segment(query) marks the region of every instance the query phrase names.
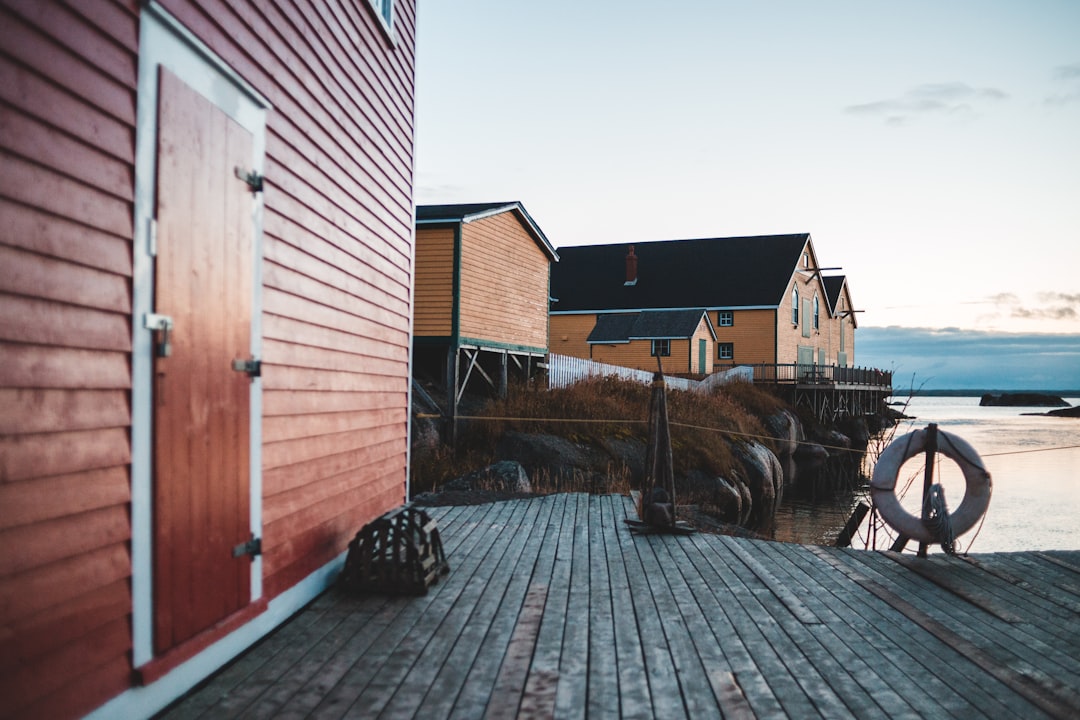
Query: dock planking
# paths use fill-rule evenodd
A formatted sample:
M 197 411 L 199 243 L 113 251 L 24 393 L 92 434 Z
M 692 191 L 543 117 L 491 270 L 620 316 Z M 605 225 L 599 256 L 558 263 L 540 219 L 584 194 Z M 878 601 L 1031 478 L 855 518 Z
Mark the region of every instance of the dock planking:
M 882 717 L 1077 717 L 1080 706 L 1080 552 L 997 553 L 956 558 L 813 547 L 699 533 L 691 536 L 632 535 L 622 522 L 635 511 L 628 497 L 572 494 L 470 506 L 429 508 L 439 524 L 451 570 L 424 597 L 349 597 L 335 589 L 326 593 L 161 716 L 167 718 L 279 717 L 283 718 L 676 717 Z

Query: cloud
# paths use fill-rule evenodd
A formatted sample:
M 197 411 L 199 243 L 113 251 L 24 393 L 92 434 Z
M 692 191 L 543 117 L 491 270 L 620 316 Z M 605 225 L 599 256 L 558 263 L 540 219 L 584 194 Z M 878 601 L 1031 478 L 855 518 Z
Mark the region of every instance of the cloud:
M 1013 318 L 1022 319 L 1060 321 L 1075 321 L 1080 319 L 1080 293 L 1069 293 L 1050 291 L 1037 293 L 1034 303 L 1025 304 L 1020 297 L 1012 293 L 1001 293 L 988 297 L 987 301 L 993 304 Z
M 1073 390 L 1080 389 L 1080 334 L 1003 333 L 952 328 L 936 329 L 891 327 L 862 327 L 856 332 L 855 355 L 859 366 L 894 370 L 894 387 L 901 388 L 911 381 L 916 388 L 925 385 L 926 389 Z
M 976 106 L 1007 99 L 1008 95 L 999 89 L 990 87 L 976 88 L 961 82 L 923 84 L 908 91 L 899 97 L 849 106 L 844 109 L 848 114 L 883 117 L 886 124 L 896 126 L 906 125 L 913 117 L 923 115 L 963 116 L 970 117 L 977 113 Z
M 1080 62 L 1059 66 L 1053 70 L 1053 78 L 1062 89 L 1058 92 L 1048 96 L 1044 100 L 1045 104 L 1052 107 L 1061 107 L 1076 102 L 1080 102 Z

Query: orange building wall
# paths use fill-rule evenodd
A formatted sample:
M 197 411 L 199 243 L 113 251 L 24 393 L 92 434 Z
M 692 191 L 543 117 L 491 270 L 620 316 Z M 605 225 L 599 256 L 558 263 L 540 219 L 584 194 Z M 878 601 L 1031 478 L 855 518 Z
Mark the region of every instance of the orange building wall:
M 558 354 L 587 359 L 591 359 L 590 347 L 586 340 L 596 324 L 596 314 L 585 314 L 563 315 L 552 314 L 549 318 L 550 326 L 550 352 Z
M 462 225 L 459 335 L 464 338 L 545 351 L 548 345 L 548 329 L 549 257 L 537 244 L 515 213 L 505 212 Z
M 415 284 L 414 307 L 414 335 L 418 337 L 448 337 L 452 335 L 454 255 L 454 229 L 450 227 L 431 228 L 421 227 L 416 230 Z
M 716 343 L 732 343 L 734 347 L 734 360 L 715 361 L 724 364 L 733 363 L 742 364 L 775 363 L 776 343 L 776 311 L 772 309 L 760 310 L 737 310 L 733 312 L 733 325 L 725 327 L 718 326 L 718 313 L 714 311 L 708 314 L 713 322 L 717 337 Z M 790 320 L 790 309 L 787 316 L 782 317 Z M 714 359 L 717 352 L 714 347 L 713 354 Z

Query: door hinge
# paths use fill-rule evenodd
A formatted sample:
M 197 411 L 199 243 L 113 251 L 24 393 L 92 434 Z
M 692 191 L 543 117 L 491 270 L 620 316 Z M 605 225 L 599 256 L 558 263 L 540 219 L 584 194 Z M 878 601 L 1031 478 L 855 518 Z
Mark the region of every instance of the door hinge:
M 251 378 L 261 377 L 261 361 L 253 359 L 246 360 L 244 359 L 234 359 L 232 362 L 232 368 L 234 371 L 247 373 Z
M 259 174 L 256 170 L 246 171 L 237 165 L 234 169 L 235 176 L 247 184 L 253 193 L 262 192 L 264 188 L 264 175 Z
M 253 559 L 262 554 L 261 543 L 261 538 L 252 537 L 249 541 L 236 545 L 232 550 L 232 557 L 237 558 L 247 555 Z

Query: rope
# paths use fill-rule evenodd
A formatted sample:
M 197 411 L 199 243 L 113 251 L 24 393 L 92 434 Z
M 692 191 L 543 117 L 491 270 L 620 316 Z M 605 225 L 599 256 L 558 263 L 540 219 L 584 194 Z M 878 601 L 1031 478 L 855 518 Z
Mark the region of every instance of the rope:
M 459 415 L 457 420 L 470 421 L 540 422 L 598 424 L 646 424 L 648 419 L 601 419 L 529 417 L 487 416 Z M 712 432 L 751 439 L 776 441 L 777 437 L 752 434 L 712 427 L 673 422 L 668 425 Z M 997 457 L 1001 456 L 1075 449 L 1080 448 L 1080 445 L 1056 447 L 982 454 L 982 457 Z M 806 441 L 794 441 L 799 445 L 815 445 L 838 452 L 863 453 L 858 449 L 827 445 Z M 432 413 L 418 413 L 414 416 L 419 419 L 443 419 L 444 415 Z

